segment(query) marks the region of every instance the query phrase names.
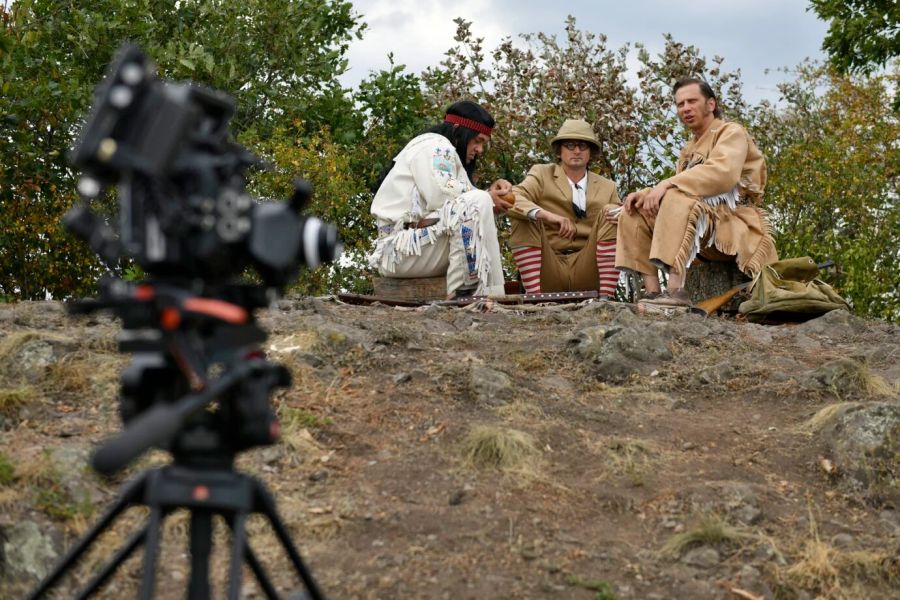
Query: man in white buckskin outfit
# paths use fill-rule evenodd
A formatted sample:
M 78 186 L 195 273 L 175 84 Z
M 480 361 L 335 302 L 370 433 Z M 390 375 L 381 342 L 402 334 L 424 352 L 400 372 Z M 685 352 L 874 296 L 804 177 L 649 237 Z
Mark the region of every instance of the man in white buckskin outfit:
M 746 130 L 740 124 L 722 121 L 717 99 L 709 85 L 701 80 L 690 78 L 679 81 L 673 88 L 678 117 L 692 132 L 692 139 L 681 151 L 675 175 L 649 188 L 627 195 L 619 221 L 615 265 L 620 269 L 641 273 L 646 291 L 645 300 L 655 304 L 678 306 L 690 306 L 689 294 L 683 287 L 687 269 L 698 255 L 711 260 L 735 260 L 739 269 L 752 277 L 765 265 L 778 259 L 768 220 L 760 206 L 766 181 L 766 167 L 764 158 Z M 666 292 L 661 294 L 657 268 L 667 271 L 669 276 Z
M 487 191 L 477 189 L 472 182 L 477 161 L 488 143 L 495 121 L 485 109 L 472 101 L 459 101 L 448 107 L 444 122 L 413 138 L 395 158 L 392 166 L 376 191 L 371 208 L 378 227 L 378 237 L 368 263 L 384 277 L 410 278 L 446 276 L 448 297 L 503 295 L 504 281 L 494 213 L 507 210 L 511 205 L 501 198 L 512 190 L 507 180 L 496 180 Z

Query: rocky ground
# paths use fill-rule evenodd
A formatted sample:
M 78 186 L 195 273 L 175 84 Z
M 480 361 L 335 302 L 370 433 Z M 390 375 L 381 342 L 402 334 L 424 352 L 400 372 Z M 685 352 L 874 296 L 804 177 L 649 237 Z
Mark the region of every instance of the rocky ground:
M 268 355 L 289 367 L 296 383 L 273 397 L 284 430 L 281 443 L 241 454 L 238 468 L 261 478 L 277 496 L 280 513 L 329 598 L 799 598 L 892 598 L 900 585 L 900 328 L 836 312 L 800 325 L 765 326 L 697 316 L 637 317 L 624 305 L 597 302 L 579 306 L 402 309 L 352 306 L 326 299 L 287 299 L 259 317 L 269 332 Z M 92 448 L 120 428 L 116 395 L 119 374 L 129 358 L 116 352 L 117 321 L 104 316 L 69 318 L 58 303 L 0 304 L 0 598 L 21 597 L 117 495 L 120 485 L 144 469 L 167 462 L 167 454 L 154 450 L 112 481 L 101 480 L 86 466 Z M 158 587 L 160 597 L 183 598 L 188 571 L 186 515 L 178 512 L 166 521 Z M 135 508 L 97 544 L 56 594 L 67 599 L 144 518 Z M 249 526 L 251 543 L 283 592 L 299 587 L 265 523 L 254 519 Z M 103 598 L 134 597 L 141 559 L 131 559 L 100 594 Z M 228 536 L 219 528 L 212 572 L 221 598 Z M 263 597 L 247 571 L 243 597 Z

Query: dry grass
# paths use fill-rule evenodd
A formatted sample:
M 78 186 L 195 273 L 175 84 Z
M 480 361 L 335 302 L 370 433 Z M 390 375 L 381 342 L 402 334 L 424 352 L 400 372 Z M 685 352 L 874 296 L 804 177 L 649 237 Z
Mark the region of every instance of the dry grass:
M 782 581 L 806 590 L 810 590 L 822 594 L 827 598 L 847 599 L 859 597 L 860 584 L 867 583 L 885 587 L 897 586 L 900 582 L 900 560 L 898 550 L 881 552 L 862 550 L 848 551 L 836 548 L 819 539 L 818 534 L 813 530 L 810 539 L 805 541 L 796 561 L 788 567 L 780 570 L 779 576 Z
M 495 411 L 500 417 L 511 419 L 536 420 L 542 420 L 546 418 L 546 414 L 538 404 L 519 399 L 499 407 Z
M 801 431 L 808 433 L 816 433 L 822 430 L 841 410 L 854 408 L 862 405 L 862 403 L 856 402 L 841 402 L 828 405 L 821 409 L 812 417 L 800 426 Z
M 654 441 L 623 437 L 610 437 L 600 441 L 586 442 L 592 452 L 602 457 L 603 461 L 603 470 L 599 479 L 604 480 L 610 477 L 626 477 L 631 481 L 632 485 L 639 486 L 644 484 L 646 476 L 653 471 L 659 460 L 659 451 Z
M 26 385 L 5 389 L 0 389 L 0 413 L 9 413 L 40 398 L 40 396 L 32 386 Z
M 463 441 L 461 449 L 462 458 L 465 465 L 476 468 L 495 468 L 503 471 L 534 475 L 537 471 L 537 462 L 540 456 L 540 452 L 531 436 L 524 432 L 485 425 L 479 425 L 472 428 Z
M 667 557 L 677 557 L 690 548 L 703 545 L 717 545 L 725 543 L 738 543 L 759 540 L 759 536 L 744 527 L 729 524 L 720 515 L 711 514 L 701 516 L 700 520 L 691 528 L 683 532 L 670 537 L 664 544 L 661 549 L 662 554 Z
M 8 333 L 0 342 L 0 364 L 4 364 L 24 345 L 29 341 L 43 337 L 42 335 L 34 331 L 19 331 Z

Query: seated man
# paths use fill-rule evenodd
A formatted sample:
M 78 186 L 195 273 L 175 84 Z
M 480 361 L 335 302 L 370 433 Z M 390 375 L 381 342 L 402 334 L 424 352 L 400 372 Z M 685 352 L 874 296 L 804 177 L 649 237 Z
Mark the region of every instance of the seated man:
M 778 259 L 768 220 L 759 207 L 766 181 L 766 167 L 764 158 L 746 130 L 738 124 L 722 121 L 716 97 L 707 83 L 697 79 L 685 79 L 676 83 L 673 90 L 678 117 L 692 132 L 692 139 L 681 151 L 675 175 L 658 183 L 655 187 L 627 195 L 619 224 L 615 264 L 619 269 L 642 273 L 648 303 L 689 307 L 691 298 L 683 286 L 687 269 L 698 255 L 714 260 L 735 258 L 739 269 L 751 277 L 765 265 Z M 666 293 L 661 293 L 657 269 L 667 270 L 669 277 Z
M 503 295 L 504 280 L 494 215 L 495 210 L 504 210 L 510 205 L 500 198 L 511 190 L 511 183 L 498 179 L 487 192 L 475 188 L 472 182 L 477 160 L 488 144 L 495 121 L 480 105 L 470 101 L 459 101 L 448 108 L 444 121 L 412 139 L 394 159 L 392 166 L 378 187 L 371 207 L 378 229 L 378 238 L 368 263 L 384 277 L 410 278 L 446 276 L 448 298 L 470 295 Z
M 514 187 L 515 203 L 508 213 L 511 218 L 510 244 L 526 293 L 598 290 L 602 297 L 610 298 L 614 295 L 619 273 L 614 267 L 616 228 L 620 203 L 615 186 L 610 180 L 588 171 L 588 164 L 601 149 L 591 126 L 583 120 L 566 120 L 551 144 L 559 163 L 534 165 L 522 183 Z

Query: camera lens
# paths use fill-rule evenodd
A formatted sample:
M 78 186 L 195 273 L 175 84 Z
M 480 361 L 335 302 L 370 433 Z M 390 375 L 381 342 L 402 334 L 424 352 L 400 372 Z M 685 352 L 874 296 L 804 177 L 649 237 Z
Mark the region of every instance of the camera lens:
M 307 217 L 303 219 L 302 230 L 302 250 L 301 262 L 311 269 L 324 263 L 336 260 L 342 252 L 342 246 L 339 241 L 337 229 L 334 225 L 326 223 L 315 217 Z

